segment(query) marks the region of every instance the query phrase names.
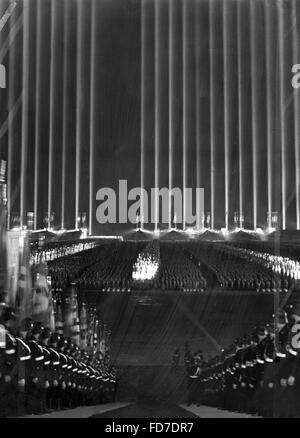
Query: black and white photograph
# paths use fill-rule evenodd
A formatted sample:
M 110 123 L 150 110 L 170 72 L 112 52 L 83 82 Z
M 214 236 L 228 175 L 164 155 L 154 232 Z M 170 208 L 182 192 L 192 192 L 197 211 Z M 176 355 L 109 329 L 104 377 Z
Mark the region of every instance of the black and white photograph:
M 300 418 L 300 0 L 0 0 L 0 418 L 29 419 L 97 419 L 106 433 L 124 433 L 133 437 L 145 433 L 194 433 L 203 419 L 255 419 Z

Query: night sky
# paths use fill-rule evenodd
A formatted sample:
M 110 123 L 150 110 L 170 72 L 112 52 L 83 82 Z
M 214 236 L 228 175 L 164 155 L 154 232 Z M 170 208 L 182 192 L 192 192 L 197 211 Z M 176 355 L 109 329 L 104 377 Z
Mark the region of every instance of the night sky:
M 7 89 L 0 89 L 0 158 L 11 157 L 11 212 L 20 212 L 20 185 L 22 140 L 27 145 L 23 154 L 24 180 L 24 212 L 34 211 L 34 164 L 36 147 L 39 155 L 37 194 L 38 207 L 37 224 L 41 227 L 48 205 L 49 143 L 53 144 L 51 201 L 57 227 L 61 224 L 63 145 L 66 149 L 65 174 L 65 228 L 75 228 L 75 193 L 76 137 L 80 145 L 79 212 L 89 212 L 89 187 L 90 109 L 91 89 L 94 94 L 94 178 L 93 233 L 119 233 L 120 226 L 99 226 L 96 221 L 96 191 L 102 187 L 116 188 L 120 179 L 128 179 L 128 188 L 140 186 L 141 110 L 141 0 L 95 0 L 93 15 L 91 11 L 91 0 L 25 0 L 29 5 L 29 27 L 23 27 L 23 1 L 16 0 L 17 5 L 10 19 L 0 34 L 0 61 L 7 69 Z M 186 5 L 186 59 L 187 187 L 196 187 L 198 149 L 200 184 L 205 190 L 205 210 L 210 211 L 210 180 L 211 132 L 215 137 L 215 228 L 224 226 L 225 215 L 224 186 L 224 115 L 223 0 L 214 0 L 211 28 L 213 39 L 210 45 L 209 0 L 184 0 Z M 252 174 L 252 108 L 251 83 L 255 90 L 255 118 L 257 122 L 257 150 L 258 226 L 266 226 L 267 213 L 267 114 L 271 123 L 272 167 L 273 172 L 272 191 L 273 210 L 281 210 L 281 167 L 279 71 L 278 12 L 274 1 L 254 0 L 254 37 L 255 70 L 251 72 L 250 29 L 250 1 L 240 0 L 241 32 L 241 115 L 243 194 L 246 229 L 253 227 Z M 145 185 L 148 190 L 154 186 L 155 103 L 158 107 L 157 141 L 159 145 L 159 187 L 168 186 L 169 113 L 169 0 L 159 0 L 156 28 L 159 39 L 155 50 L 155 27 L 154 0 L 145 0 L 145 148 Z M 232 226 L 234 212 L 239 210 L 239 133 L 237 0 L 227 0 L 228 101 L 229 139 L 229 219 Z M 286 156 L 287 228 L 296 228 L 294 113 L 291 84 L 293 59 L 292 46 L 292 0 L 284 2 L 284 101 L 289 101 L 284 114 L 286 126 Z M 174 130 L 173 157 L 174 186 L 182 187 L 183 81 L 182 0 L 173 0 L 174 12 L 172 117 Z M 92 15 L 95 21 L 94 82 L 91 88 L 91 41 Z M 271 45 L 267 54 L 265 11 L 268 4 Z M 157 61 L 158 98 L 155 102 L 155 57 Z M 1 0 L 1 17 L 8 6 L 8 0 Z M 24 68 L 28 68 L 28 87 L 24 86 Z M 269 110 L 267 104 L 267 82 L 271 90 Z M 214 72 L 210 80 L 210 53 Z M 51 2 L 55 13 L 51 20 Z M 77 71 L 78 55 L 82 61 Z M 53 83 L 50 88 L 51 64 Z M 23 49 L 27 53 L 23 64 Z M 267 79 L 266 66 L 271 73 Z M 77 104 L 80 111 L 76 121 Z M 210 123 L 213 110 L 214 124 Z M 81 11 L 78 15 L 78 1 Z

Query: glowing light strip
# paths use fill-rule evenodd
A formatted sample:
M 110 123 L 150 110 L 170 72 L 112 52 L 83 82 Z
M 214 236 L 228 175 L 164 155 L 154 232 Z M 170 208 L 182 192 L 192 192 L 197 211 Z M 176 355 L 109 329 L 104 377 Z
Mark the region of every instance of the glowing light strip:
M 256 31 L 255 24 L 255 9 L 254 2 L 250 2 L 250 32 L 251 64 L 251 89 L 252 111 L 252 157 L 253 161 L 252 165 L 253 171 L 253 228 L 255 231 L 257 227 L 257 146 L 258 142 L 257 135 L 257 107 L 256 84 L 256 73 L 255 32 Z
M 155 178 L 154 187 L 159 190 L 159 130 L 160 122 L 159 99 L 159 23 L 159 0 L 155 0 L 154 6 L 155 12 L 155 67 Z M 155 197 L 155 206 L 154 210 L 155 220 L 155 231 L 159 230 L 158 229 L 158 222 L 159 220 L 158 215 L 159 205 L 158 190 L 156 190 Z
M 281 162 L 282 184 L 282 229 L 285 230 L 286 228 L 286 178 L 285 167 L 286 145 L 286 138 L 285 131 L 286 127 L 285 120 L 285 108 L 284 83 L 285 79 L 284 64 L 284 16 L 283 11 L 284 9 L 282 1 L 278 2 L 279 37 L 279 60 L 280 82 L 280 124 Z
M 299 89 L 294 94 L 294 125 L 295 147 L 295 174 L 296 208 L 296 222 L 297 230 L 300 230 L 300 112 Z M 293 61 L 295 65 L 299 62 L 299 37 L 297 29 L 297 21 L 296 22 L 293 28 Z M 294 20 L 297 20 L 296 8 L 296 0 L 293 0 L 292 7 L 292 15 L 294 18 Z
M 186 228 L 186 196 L 185 196 L 187 184 L 187 11 L 186 9 L 187 1 L 183 1 L 182 5 L 183 9 L 182 14 L 182 43 L 183 63 L 182 67 L 183 95 L 183 230 L 187 229 Z
M 68 3 L 65 3 L 64 18 L 64 48 L 63 71 L 63 124 L 62 147 L 62 186 L 61 209 L 61 228 L 64 229 L 65 225 L 65 203 L 66 181 L 66 159 L 67 137 L 67 89 L 68 73 L 67 69 L 68 53 L 67 49 L 68 47 L 68 32 L 69 24 Z
M 144 162 L 145 140 L 145 34 L 146 30 L 145 5 L 145 0 L 141 0 L 141 137 L 140 174 L 140 185 L 143 190 L 145 188 L 144 171 Z M 144 195 L 142 190 L 141 195 L 141 219 L 140 217 L 141 228 L 143 228 L 144 220 Z
M 174 50 L 174 44 L 173 40 L 174 36 L 174 7 L 173 0 L 170 0 L 169 3 L 169 188 L 170 192 L 169 199 L 169 229 L 172 225 L 172 201 L 171 192 L 173 185 L 173 143 L 174 139 L 173 126 L 173 114 L 174 78 L 173 70 Z
M 12 161 L 13 153 L 12 149 L 13 145 L 12 140 L 12 133 L 11 124 L 12 118 L 10 117 L 11 111 L 10 111 L 8 119 L 8 152 L 7 175 L 7 200 L 8 222 L 8 229 L 10 229 L 11 205 L 11 201 L 12 189 L 11 185 L 12 181 Z M 13 109 L 13 80 L 9 80 L 12 77 L 10 73 L 8 84 L 8 105 L 9 109 Z M 13 72 L 13 55 L 14 51 L 12 50 L 9 57 L 9 71 Z M 11 42 L 11 31 L 9 37 L 9 42 Z
M 224 156 L 225 173 L 225 227 L 227 231 L 229 227 L 229 219 L 228 221 L 229 213 L 229 140 L 230 142 L 229 133 L 229 110 L 230 112 L 229 103 L 229 89 L 229 81 L 230 79 L 228 69 L 228 56 L 229 58 L 228 49 L 228 40 L 227 23 L 226 19 L 228 13 L 226 9 L 226 2 L 223 2 L 223 70 L 224 92 L 224 151 L 225 157 Z
M 267 117 L 267 167 L 268 189 L 268 228 L 271 228 L 272 224 L 271 218 L 272 208 L 272 122 L 271 111 L 272 103 L 271 98 L 272 92 L 271 83 L 270 79 L 273 73 L 271 70 L 271 52 L 270 48 L 272 35 L 271 36 L 270 21 L 270 16 L 269 5 L 267 1 L 265 4 L 265 34 L 266 42 L 265 40 L 266 50 L 266 75 L 267 79 L 266 83 Z
M 29 77 L 29 7 L 29 3 L 25 2 L 23 5 L 23 48 L 22 71 L 23 69 L 22 78 L 23 95 L 22 106 L 22 122 L 21 145 L 21 173 L 20 196 L 20 225 L 22 229 L 24 223 L 24 219 L 26 200 L 26 181 L 27 161 L 28 139 L 28 109 L 29 101 L 28 97 Z
M 243 201 L 243 97 L 242 92 L 243 88 L 242 73 L 242 19 L 241 2 L 237 2 L 237 26 L 238 38 L 237 42 L 238 46 L 238 126 L 239 160 L 239 222 L 240 228 L 243 226 L 242 221 L 243 212 L 244 208 Z
M 195 10 L 195 50 L 196 70 L 195 81 L 196 95 L 195 99 L 196 111 L 196 180 L 197 188 L 200 188 L 200 182 L 201 178 L 200 171 L 200 149 L 201 145 L 200 136 L 200 76 L 199 78 L 200 72 L 200 60 L 199 47 L 200 43 L 199 20 L 199 3 L 200 2 L 196 1 Z M 196 228 L 199 232 L 201 228 L 201 222 L 202 218 L 197 213 L 197 219 Z
M 34 175 L 34 229 L 37 229 L 38 202 L 38 194 L 39 172 L 39 163 L 40 141 L 40 137 L 39 133 L 40 127 L 40 115 L 41 113 L 40 108 L 41 104 L 40 93 L 40 84 L 41 80 L 40 75 L 41 53 L 41 25 L 42 17 L 41 4 L 39 1 L 37 4 L 37 24 L 36 47 L 37 54 L 36 57 L 36 97 L 35 106 L 36 110 L 35 117 L 35 152 Z
M 93 170 L 94 156 L 94 128 L 95 106 L 95 91 L 94 87 L 95 77 L 95 21 L 95 0 L 92 0 L 91 7 L 91 44 L 90 67 L 91 71 L 90 72 L 91 79 L 90 82 L 90 146 L 89 169 L 90 178 L 89 181 L 89 234 L 92 235 L 92 228 L 93 206 L 93 188 L 94 174 Z
M 213 0 L 209 0 L 209 42 L 210 64 L 210 161 L 211 183 L 211 228 L 214 229 L 215 215 L 215 162 L 214 164 L 215 156 L 215 125 L 214 102 L 214 89 L 213 85 L 214 73 L 214 67 L 213 63 L 214 59 L 214 47 L 213 16 Z
M 54 134 L 54 80 L 55 64 L 54 60 L 55 54 L 55 23 L 56 19 L 55 8 L 55 3 L 56 2 L 52 1 L 51 8 L 51 41 L 50 74 L 50 92 L 49 125 L 49 151 L 48 174 L 48 227 L 50 227 L 50 219 L 52 207 L 52 182 L 53 160 Z
M 83 64 L 82 60 L 83 46 L 83 20 L 82 15 L 83 9 L 83 4 L 82 0 L 78 0 L 77 3 L 77 62 L 76 71 L 77 69 L 76 78 L 77 82 L 76 87 L 76 149 L 75 190 L 75 229 L 78 229 L 78 223 L 77 219 L 79 214 L 79 201 L 80 179 L 80 158 L 82 135 L 81 111 L 82 97 L 82 70 Z

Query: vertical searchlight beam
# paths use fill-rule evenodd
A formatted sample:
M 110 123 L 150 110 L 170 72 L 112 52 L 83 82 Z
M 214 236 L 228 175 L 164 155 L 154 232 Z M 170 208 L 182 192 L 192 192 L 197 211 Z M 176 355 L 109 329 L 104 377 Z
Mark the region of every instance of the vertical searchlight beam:
M 183 58 L 182 69 L 183 95 L 183 230 L 187 229 L 186 228 L 186 207 L 187 209 L 186 200 L 187 172 L 187 9 L 187 0 L 183 0 L 182 5 L 183 10 L 182 11 L 182 54 Z
M 296 198 L 296 226 L 298 231 L 300 228 L 300 101 L 299 90 L 295 90 L 294 95 L 294 122 L 295 162 L 295 186 Z M 296 7 L 296 1 L 298 0 L 293 0 L 292 7 L 292 15 L 295 21 L 293 27 L 293 63 L 295 64 L 299 63 L 299 38 L 297 22 Z
M 211 181 L 210 185 L 211 203 L 211 229 L 214 229 L 215 223 L 215 144 L 216 140 L 215 135 L 216 124 L 214 106 L 215 95 L 214 82 L 214 43 L 213 14 L 214 10 L 213 6 L 214 0 L 209 0 L 209 46 L 210 80 L 210 169 Z
M 27 162 L 28 140 L 28 114 L 29 100 L 28 98 L 29 78 L 29 18 L 30 14 L 28 2 L 23 2 L 23 48 L 22 71 L 23 69 L 22 78 L 23 93 L 22 116 L 22 123 L 21 146 L 21 169 L 20 192 L 20 208 L 21 228 L 23 228 L 24 222 L 24 216 L 26 213 L 26 182 Z
M 144 204 L 145 201 L 144 196 L 145 181 L 144 172 L 145 138 L 145 67 L 145 34 L 146 30 L 145 9 L 145 0 L 141 0 L 141 140 L 140 163 L 140 186 L 142 190 L 141 193 L 141 202 L 140 221 L 141 227 L 143 230 L 145 214 Z
M 196 180 L 197 188 L 200 188 L 201 175 L 200 174 L 200 149 L 201 145 L 200 136 L 200 55 L 199 51 L 200 43 L 199 13 L 199 1 L 196 1 L 195 10 L 195 61 L 196 65 L 195 86 L 196 93 L 195 100 L 196 124 Z M 202 218 L 198 212 L 197 217 L 196 228 L 198 232 L 202 227 Z
M 34 229 L 37 229 L 38 213 L 38 195 L 39 173 L 39 166 L 40 144 L 40 107 L 41 103 L 40 94 L 41 72 L 40 74 L 41 54 L 41 7 L 42 9 L 41 0 L 37 4 L 37 28 L 36 49 L 37 53 L 36 58 L 36 94 L 35 105 L 36 109 L 35 118 L 35 151 L 34 174 Z
M 159 101 L 160 97 L 159 76 L 160 70 L 159 66 L 160 58 L 160 21 L 159 4 L 160 0 L 155 0 L 154 6 L 155 10 L 155 48 L 154 46 L 155 54 L 155 94 L 155 160 L 154 158 L 155 173 L 154 177 L 155 179 L 154 183 L 155 189 L 155 206 L 154 210 L 155 224 L 155 232 L 159 231 L 158 230 L 159 216 L 159 198 L 158 194 L 159 188 L 159 166 L 160 132 L 160 103 Z
M 169 0 L 169 184 L 169 230 L 172 226 L 172 201 L 171 192 L 173 185 L 173 156 L 174 134 L 174 127 L 173 123 L 174 109 L 174 105 L 173 100 L 175 92 L 174 89 L 174 0 Z
M 279 26 L 279 36 L 278 34 L 279 42 L 278 46 L 279 50 L 279 66 L 280 88 L 280 135 L 281 157 L 281 174 L 282 178 L 281 182 L 282 212 L 282 229 L 285 230 L 286 228 L 286 134 L 285 111 L 285 94 L 284 90 L 286 77 L 285 79 L 284 52 L 284 3 L 280 0 L 277 5 Z
M 226 2 L 223 2 L 223 66 L 224 98 L 224 152 L 225 158 L 224 162 L 225 166 L 225 227 L 227 231 L 229 228 L 229 148 L 230 136 L 229 115 L 230 111 L 229 102 L 229 83 L 230 79 L 229 66 L 229 57 L 228 48 L 229 44 L 228 35 L 228 11 L 226 6 Z
M 238 170 L 239 168 L 239 225 L 241 229 L 243 226 L 243 222 L 244 200 L 243 195 L 244 195 L 243 172 L 243 111 L 243 90 L 242 67 L 242 40 L 243 36 L 242 31 L 242 2 L 238 1 L 237 4 L 237 42 L 238 70 L 238 139 L 239 161 Z
M 65 229 L 65 215 L 66 193 L 66 163 L 67 155 L 66 157 L 67 147 L 67 102 L 68 96 L 67 92 L 68 74 L 68 50 L 69 28 L 69 9 L 68 3 L 65 3 L 64 18 L 64 48 L 63 71 L 63 128 L 62 151 L 62 195 L 61 202 L 62 200 L 61 211 L 62 211 L 61 218 L 61 229 Z
M 50 220 L 52 208 L 52 190 L 53 182 L 52 184 L 53 166 L 53 159 L 54 137 L 54 90 L 55 60 L 55 36 L 56 32 L 55 30 L 56 14 L 55 1 L 52 1 L 51 6 L 51 50 L 50 73 L 50 98 L 49 119 L 49 152 L 48 175 L 48 228 L 50 228 Z
M 255 22 L 256 18 L 255 13 L 255 3 L 253 0 L 250 4 L 250 41 L 251 63 L 251 92 L 252 114 L 251 116 L 252 120 L 252 174 L 253 196 L 253 229 L 256 230 L 257 226 L 257 146 L 258 142 L 257 101 L 257 93 L 256 86 L 257 76 L 256 55 L 257 57 L 255 40 L 256 34 L 256 29 Z
M 92 233 L 93 213 L 93 195 L 94 175 L 93 171 L 94 159 L 94 152 L 95 130 L 94 124 L 95 114 L 95 43 L 96 39 L 95 16 L 95 0 L 92 0 L 91 9 L 91 43 L 90 66 L 90 137 L 89 160 L 89 235 L 93 234 Z
M 266 86 L 267 114 L 267 174 L 268 188 L 267 186 L 268 194 L 268 212 L 267 223 L 269 229 L 272 225 L 271 217 L 272 207 L 272 183 L 273 179 L 272 170 L 272 164 L 273 144 L 272 133 L 273 129 L 272 118 L 272 83 L 271 78 L 273 73 L 271 68 L 272 64 L 271 43 L 272 45 L 271 23 L 270 10 L 268 1 L 265 4 L 265 34 L 266 56 L 266 79 L 267 77 Z
M 83 68 L 82 56 L 83 52 L 83 8 L 84 4 L 83 4 L 82 0 L 77 0 L 77 53 L 76 76 L 76 144 L 75 174 L 75 229 L 78 229 L 79 203 L 80 179 L 80 167 L 82 132 L 82 123 L 81 112 L 82 102 Z

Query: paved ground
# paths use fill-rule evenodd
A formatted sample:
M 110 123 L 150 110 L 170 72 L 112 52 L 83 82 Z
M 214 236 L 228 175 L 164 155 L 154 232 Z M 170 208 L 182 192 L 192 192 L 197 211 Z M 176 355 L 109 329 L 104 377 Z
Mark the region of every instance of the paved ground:
M 29 415 L 25 418 L 260 418 L 260 417 L 222 410 L 206 406 L 198 406 L 192 405 L 188 407 L 186 404 L 177 405 L 166 403 L 147 402 L 133 403 L 113 403 L 88 407 L 82 407 L 70 410 L 61 411 L 43 415 Z
M 122 408 L 100 414 L 94 415 L 94 418 L 197 418 L 198 416 L 191 412 L 186 410 L 179 406 L 174 404 L 170 404 L 150 402 L 143 402 L 139 403 L 132 404 Z
M 59 411 L 53 412 L 49 414 L 39 415 L 28 415 L 24 418 L 88 418 L 93 416 L 96 414 L 101 414 L 107 411 L 111 411 L 126 407 L 131 403 L 111 403 L 109 404 L 100 405 L 84 407 L 79 407 L 75 409 L 69 410 Z
M 166 366 L 171 364 L 174 350 L 180 348 L 180 365 L 184 366 L 184 345 L 188 340 L 191 351 L 195 353 L 199 348 L 207 355 L 213 356 L 219 352 L 221 346 L 228 345 L 237 338 L 242 336 L 254 326 L 258 326 L 261 322 L 270 319 L 273 312 L 274 302 L 272 294 L 260 294 L 244 291 L 229 291 L 187 294 L 183 293 L 163 291 L 148 292 L 116 293 L 85 294 L 90 304 L 98 306 L 100 314 L 104 315 L 104 322 L 112 329 L 111 350 L 112 359 L 118 370 L 119 366 Z
M 189 411 L 199 417 L 204 418 L 259 418 L 261 417 L 251 415 L 243 414 L 235 412 L 231 412 L 211 407 L 207 406 L 198 406 L 192 405 L 188 407 L 187 406 L 182 404 L 181 407 Z

